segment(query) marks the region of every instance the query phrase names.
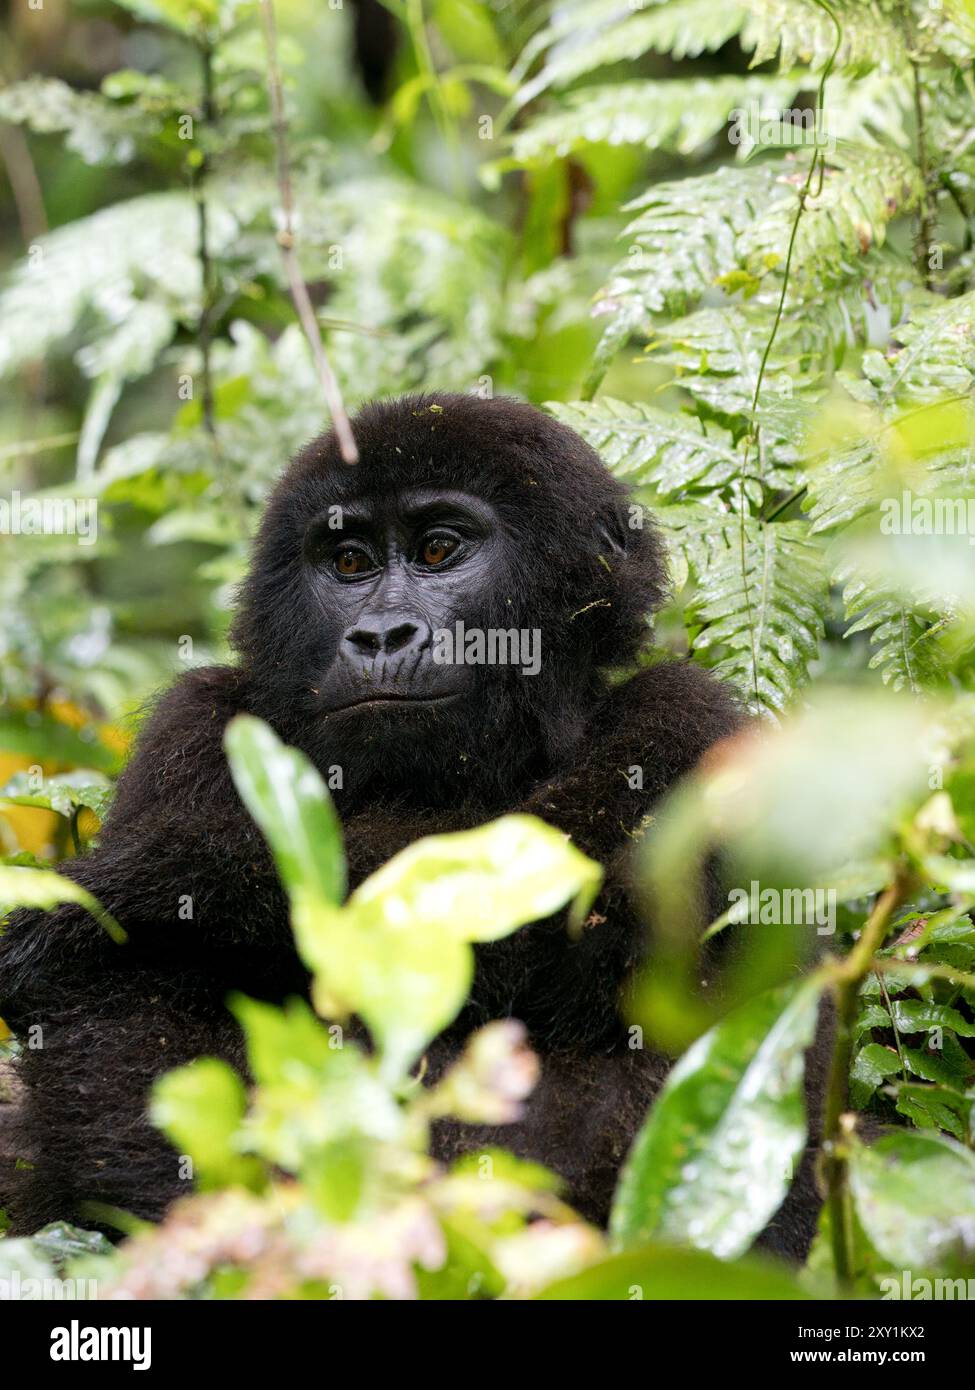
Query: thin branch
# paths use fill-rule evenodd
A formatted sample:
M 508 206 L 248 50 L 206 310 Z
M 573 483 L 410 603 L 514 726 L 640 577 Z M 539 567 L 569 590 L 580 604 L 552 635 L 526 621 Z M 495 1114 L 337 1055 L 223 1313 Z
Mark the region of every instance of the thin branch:
M 294 203 L 287 144 L 288 127 L 284 109 L 282 81 L 278 61 L 276 23 L 273 0 L 260 0 L 268 64 L 267 74 L 276 150 L 277 174 L 282 213 L 282 226 L 277 235 L 292 298 L 299 320 L 311 348 L 316 368 L 335 431 L 343 461 L 349 464 L 358 463 L 359 455 L 338 382 L 325 351 L 319 326 L 298 261 L 294 220 Z
M 790 281 L 793 257 L 800 223 L 810 196 L 816 198 L 821 194 L 825 170 L 825 157 L 817 146 L 814 151 L 806 179 L 799 193 L 795 216 L 792 224 L 784 267 L 782 285 L 771 330 L 758 369 L 750 411 L 751 429 L 745 437 L 742 462 L 739 474 L 739 543 L 741 572 L 745 605 L 748 613 L 753 687 L 756 703 L 760 708 L 763 702 L 759 684 L 758 651 L 755 629 L 751 617 L 753 611 L 747 572 L 745 483 L 750 451 L 753 442 L 757 441 L 762 458 L 761 431 L 757 415 L 766 370 L 782 319 Z M 828 15 L 834 26 L 836 35 L 833 50 L 821 73 L 816 100 L 817 112 L 823 112 L 826 83 L 832 71 L 842 43 L 843 33 L 839 20 L 826 0 L 813 0 Z M 815 194 L 810 193 L 818 167 L 820 174 L 819 185 Z M 766 520 L 759 516 L 759 526 L 765 526 Z
M 200 161 L 196 166 L 193 180 L 198 212 L 198 251 L 201 273 L 201 306 L 198 327 L 198 337 L 202 360 L 202 415 L 204 427 L 216 448 L 218 444 L 215 419 L 212 364 L 212 329 L 214 313 L 214 268 L 209 243 L 209 223 L 205 187 L 209 164 L 205 143 L 200 142 Z M 203 78 L 202 120 L 204 135 L 212 127 L 215 117 L 215 105 L 213 91 L 213 53 L 209 40 L 205 39 L 201 47 Z
M 883 944 L 895 909 L 906 897 L 911 885 L 906 879 L 898 878 L 878 898 L 853 949 L 837 967 L 834 979 L 836 1030 L 827 1089 L 823 1130 L 824 1173 L 827 1193 L 826 1201 L 830 1219 L 830 1235 L 835 1273 L 841 1287 L 851 1283 L 853 1271 L 853 1235 L 848 1186 L 848 1162 L 844 1140 L 848 1130 L 848 1081 L 853 1049 L 853 1031 L 861 982 L 875 966 L 875 953 Z
M 21 130 L 16 126 L 0 122 L 0 158 L 5 168 L 10 186 L 23 240 L 28 247 L 47 232 L 48 227 L 42 192 L 28 144 Z
M 913 92 L 917 146 L 917 157 L 922 186 L 918 218 L 918 241 L 915 260 L 918 271 L 923 277 L 926 288 L 931 290 L 935 287 L 931 263 L 931 256 L 936 234 L 936 223 L 931 201 L 930 172 L 928 163 L 926 125 L 920 66 L 912 57 L 911 64 L 913 72 Z

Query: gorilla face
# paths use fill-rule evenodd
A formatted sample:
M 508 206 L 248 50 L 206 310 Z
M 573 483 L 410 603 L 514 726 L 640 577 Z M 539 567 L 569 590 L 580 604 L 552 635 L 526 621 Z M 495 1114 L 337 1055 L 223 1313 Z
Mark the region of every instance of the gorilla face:
M 606 693 L 600 667 L 630 662 L 647 634 L 646 615 L 659 604 L 663 582 L 662 552 L 652 528 L 628 527 L 628 494 L 577 435 L 532 407 L 516 402 L 447 394 L 372 403 L 353 422 L 361 462 L 352 468 L 342 463 L 333 434 L 308 444 L 280 479 L 265 512 L 233 634 L 249 691 L 247 705 L 324 770 L 342 769 L 341 787 L 330 781 L 343 813 L 381 798 L 432 807 L 476 803 L 482 815 L 510 803 L 520 787 L 574 758 L 591 712 Z M 462 651 L 439 640 L 453 631 L 466 634 Z M 479 635 L 486 645 L 483 657 L 465 639 Z
M 404 721 L 422 711 L 464 700 L 474 692 L 473 667 L 438 661 L 434 637 L 460 621 L 469 629 L 480 629 L 490 621 L 491 576 L 498 571 L 499 519 L 489 503 L 460 491 L 417 488 L 393 492 L 381 498 L 362 497 L 311 520 L 302 547 L 311 590 L 322 614 L 320 654 L 312 663 L 321 667 L 316 687 L 323 715 L 363 724 L 381 714 Z

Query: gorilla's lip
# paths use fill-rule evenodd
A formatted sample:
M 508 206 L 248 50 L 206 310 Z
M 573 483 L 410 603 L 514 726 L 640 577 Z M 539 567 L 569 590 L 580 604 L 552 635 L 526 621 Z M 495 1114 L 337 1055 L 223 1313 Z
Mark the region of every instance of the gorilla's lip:
M 386 705 L 410 707 L 415 706 L 431 706 L 448 703 L 458 698 L 458 692 L 448 692 L 439 695 L 421 696 L 409 696 L 393 693 L 372 693 L 340 705 L 330 707 L 324 711 L 328 715 L 373 706 Z

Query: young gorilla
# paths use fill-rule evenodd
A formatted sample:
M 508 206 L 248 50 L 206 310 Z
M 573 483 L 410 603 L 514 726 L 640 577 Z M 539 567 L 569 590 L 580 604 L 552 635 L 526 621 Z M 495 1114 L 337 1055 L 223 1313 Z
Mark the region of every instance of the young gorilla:
M 324 770 L 342 768 L 341 812 L 352 887 L 419 835 L 469 827 L 511 810 L 533 813 L 561 829 L 606 869 L 605 887 L 581 939 L 569 939 L 562 916 L 527 926 L 508 940 L 479 948 L 475 985 L 466 1012 L 431 1048 L 429 1076 L 440 1074 L 475 1025 L 505 1015 L 523 1020 L 542 1059 L 542 1079 L 521 1123 L 496 1129 L 442 1125 L 435 1139 L 441 1157 L 496 1142 L 551 1166 L 568 1180 L 570 1198 L 592 1219 L 604 1220 L 620 1163 L 667 1071 L 666 1060 L 632 1048 L 618 1008 L 620 989 L 641 957 L 647 932 L 626 890 L 629 854 L 660 794 L 742 721 L 729 694 L 687 662 L 654 664 L 611 690 L 600 669 L 633 662 L 664 589 L 662 549 L 652 528 L 631 526 L 627 494 L 578 436 L 526 404 L 445 395 L 371 404 L 354 421 L 362 462 L 346 467 L 330 434 L 307 446 L 285 474 L 267 506 L 234 634 L 240 665 L 193 670 L 163 696 L 122 779 L 98 849 L 67 868 L 126 926 L 130 943 L 118 947 L 77 907 L 16 914 L 0 943 L 0 1014 L 18 1034 L 39 1023 L 44 1046 L 24 1049 L 22 1072 L 27 1089 L 21 1145 L 33 1162 L 9 1200 L 17 1230 L 75 1215 L 88 1198 L 154 1218 L 183 1190 L 176 1156 L 145 1118 L 146 1094 L 155 1075 L 204 1053 L 244 1064 L 239 1036 L 223 1004 L 230 990 L 276 1001 L 306 990 L 307 976 L 294 952 L 286 904 L 265 844 L 234 791 L 221 743 L 226 722 L 241 710 L 260 716 Z M 459 623 L 471 630 L 537 630 L 542 644 L 537 675 L 513 665 L 440 664 L 433 634 Z M 813 1203 L 792 1202 L 770 1244 L 801 1251 Z

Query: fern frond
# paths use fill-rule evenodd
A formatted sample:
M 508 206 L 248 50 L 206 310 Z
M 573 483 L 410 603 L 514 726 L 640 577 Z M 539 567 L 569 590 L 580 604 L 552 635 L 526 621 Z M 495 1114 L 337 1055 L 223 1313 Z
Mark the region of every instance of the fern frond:
M 947 301 L 933 294 L 917 295 L 906 320 L 892 331 L 893 346 L 886 355 L 876 351 L 865 354 L 861 367 L 872 388 L 872 399 L 883 408 L 899 404 L 916 404 L 936 401 L 947 396 L 967 396 L 975 387 L 975 291 Z
M 858 566 L 850 565 L 839 570 L 835 578 L 842 585 L 845 615 L 849 622 L 844 634 L 846 639 L 860 632 L 869 632 L 870 645 L 875 648 L 868 667 L 880 671 L 883 682 L 898 691 L 905 690 L 917 694 L 937 683 L 943 674 L 943 664 L 939 647 L 932 639 L 941 624 L 939 616 L 926 613 L 902 596 L 892 594 L 887 586 L 866 575 Z
M 912 80 L 909 67 L 879 69 L 860 75 L 831 75 L 825 89 L 825 129 L 831 138 L 852 143 L 890 145 L 906 150 L 911 149 L 913 112 Z
M 615 267 L 611 279 L 597 297 L 594 315 L 612 315 L 596 354 L 597 362 L 608 361 L 623 340 L 637 331 L 651 332 L 651 316 L 658 313 L 685 315 L 718 278 L 738 265 L 738 239 L 767 204 L 776 184 L 777 167 L 765 164 L 748 167 L 723 166 L 709 174 L 655 185 L 649 192 L 627 206 L 626 210 L 640 213 L 624 230 L 620 239 L 629 243 L 627 257 Z
M 766 305 L 777 299 L 778 285 L 762 288 L 761 277 L 783 262 L 797 208 L 798 164 L 789 159 L 743 167 L 725 166 L 705 175 L 656 185 L 628 208 L 640 214 L 621 234 L 629 252 L 596 298 L 593 314 L 610 319 L 595 352 L 588 388 L 594 390 L 620 345 L 630 336 L 651 334 L 655 314 L 686 314 L 717 281 L 734 290 L 734 273 L 739 270 L 744 287 Z M 910 268 L 881 256 L 875 246 L 884 239 L 887 221 L 904 207 L 903 189 L 914 167 L 893 152 L 865 151 L 826 181 L 821 198 L 809 203 L 800 221 L 787 306 L 811 353 L 832 360 L 843 343 L 867 342 L 867 323 L 879 300 L 889 306 L 893 320 L 899 317 L 903 299 L 900 287 L 913 276 Z M 912 181 L 908 202 L 918 193 Z
M 648 351 L 675 369 L 675 383 L 723 423 L 728 417 L 741 429 L 749 425 L 760 368 L 771 331 L 772 312 L 768 307 L 730 305 L 717 309 L 704 309 L 660 328 Z M 794 464 L 798 459 L 805 415 L 819 385 L 818 359 L 803 345 L 796 325 L 784 321 L 766 365 L 756 418 L 764 439 L 763 447 L 777 464 Z
M 808 678 L 808 663 L 816 658 L 824 634 L 829 595 L 822 545 L 810 536 L 807 522 L 795 521 L 764 524 L 750 517 L 720 523 L 721 543 L 712 549 L 706 569 L 695 568 L 696 592 L 689 606 L 692 618 L 703 625 L 693 642 L 694 651 L 721 676 L 736 683 L 756 712 L 781 712 Z
M 513 104 L 520 108 L 546 90 L 563 88 L 582 76 L 615 63 L 637 59 L 649 52 L 668 53 L 678 59 L 715 51 L 738 34 L 747 16 L 738 3 L 715 5 L 712 0 L 662 0 L 637 8 L 587 4 L 558 10 L 555 22 L 532 40 L 532 60 L 548 46 L 540 73 L 522 85 Z M 576 21 L 569 27 L 567 22 L 570 17 Z
M 879 504 L 880 461 L 877 440 L 873 437 L 865 436 L 813 463 L 805 474 L 808 493 L 806 508 L 814 535 L 845 525 L 874 510 Z
M 200 269 L 196 254 L 197 210 L 191 195 L 168 191 L 146 195 L 117 204 L 52 231 L 38 243 L 38 255 L 12 269 L 0 294 L 0 318 L 5 326 L 0 346 L 0 376 L 31 360 L 42 357 L 70 336 L 86 312 L 92 313 L 97 324 L 107 333 L 125 322 L 143 300 L 151 300 L 168 313 L 173 328 L 179 320 L 192 321 L 199 313 Z M 214 209 L 211 234 L 214 255 L 226 250 L 235 238 L 239 224 L 226 210 Z
M 548 403 L 546 409 L 574 430 L 598 452 L 612 472 L 632 485 L 652 486 L 660 497 L 682 497 L 697 489 L 712 492 L 737 477 L 742 457 L 729 432 L 715 425 L 705 425 L 686 413 L 667 412 L 639 402 L 623 402 L 605 396 L 594 402 Z
M 684 154 L 695 152 L 724 129 L 733 110 L 758 104 L 763 108 L 783 106 L 795 92 L 795 80 L 781 77 L 723 75 L 719 77 L 630 82 L 585 88 L 568 93 L 561 108 L 546 113 L 513 136 L 510 156 L 494 166 L 502 170 L 567 156 L 588 145 L 599 143 L 641 146 L 648 149 L 672 149 Z
M 429 191 L 418 200 L 414 185 L 404 179 L 389 177 L 352 180 L 327 190 L 302 206 L 302 245 L 324 252 L 337 241 L 347 248 L 343 274 L 336 276 L 328 313 L 387 332 L 383 338 L 361 334 L 337 334 L 331 346 L 334 364 L 356 399 L 427 385 L 466 390 L 498 353 L 505 312 L 502 294 L 503 265 L 508 244 L 506 233 L 478 208 Z M 329 277 L 326 257 L 321 274 Z
M 742 47 L 753 51 L 752 66 L 778 58 L 783 69 L 802 63 L 816 70 L 825 66 L 836 45 L 836 29 L 823 7 L 810 0 L 741 0 L 749 14 L 741 35 Z M 901 67 L 907 57 L 900 20 L 888 0 L 830 0 L 830 9 L 836 14 L 842 33 L 835 69 L 865 72 L 877 66 Z
M 913 208 L 921 194 L 922 180 L 911 158 L 893 147 L 840 146 L 830 154 L 821 192 L 807 200 L 796 235 L 790 284 L 800 290 L 805 285 L 834 283 L 852 273 L 854 259 L 885 240 L 887 224 L 897 215 Z M 784 264 L 797 210 L 799 191 L 806 179 L 808 157 L 803 165 L 789 161 L 791 172 L 782 171 L 780 196 L 774 199 L 771 207 L 742 233 L 738 250 L 743 265 L 756 277 Z
M 968 66 L 975 57 L 975 12 L 969 0 L 944 0 L 938 5 L 926 0 L 914 4 L 918 45 L 927 53 L 942 54 L 959 66 Z

